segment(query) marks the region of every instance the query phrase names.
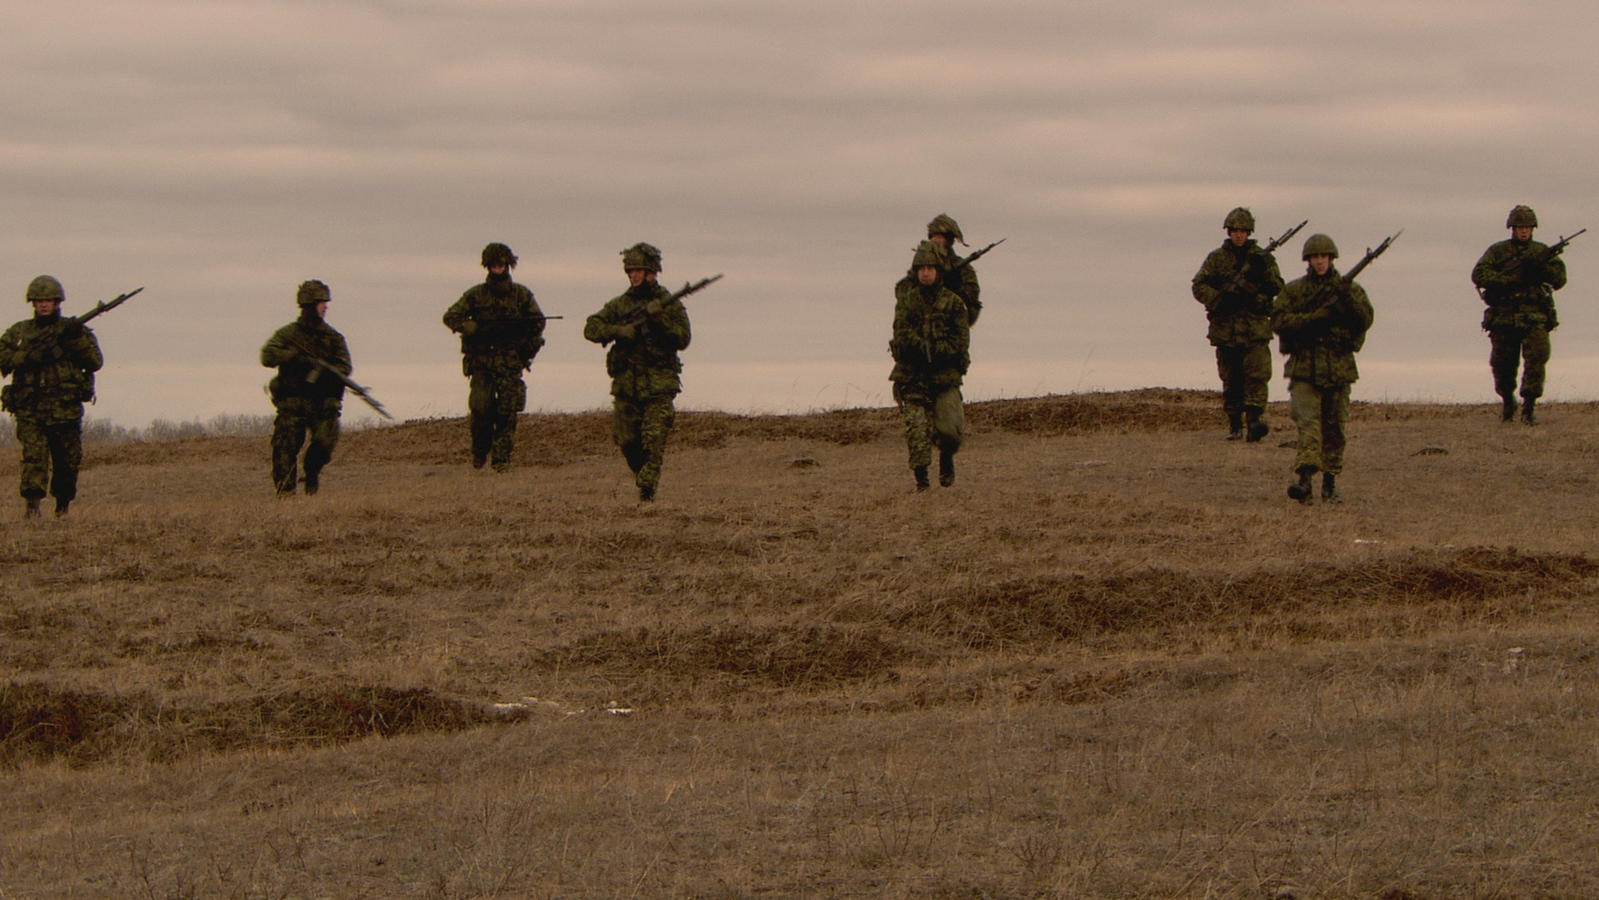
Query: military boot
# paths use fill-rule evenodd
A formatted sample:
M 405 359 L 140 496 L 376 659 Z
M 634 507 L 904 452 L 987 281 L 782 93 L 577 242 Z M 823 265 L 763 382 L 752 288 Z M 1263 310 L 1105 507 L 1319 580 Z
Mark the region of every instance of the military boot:
M 1246 441 L 1251 443 L 1258 442 L 1268 434 L 1271 429 L 1263 422 L 1261 409 L 1246 409 L 1247 433 Z
M 1312 475 L 1316 469 L 1309 467 L 1305 467 L 1298 470 L 1298 480 L 1288 486 L 1287 493 L 1290 498 L 1305 504 L 1309 504 L 1313 495 Z
M 1523 398 L 1521 419 L 1524 424 L 1531 426 L 1539 424 L 1534 409 L 1536 398 Z
M 930 486 L 928 470 L 928 466 L 918 466 L 913 469 L 913 473 L 915 481 L 916 491 L 920 492 L 928 490 Z
M 40 498 L 29 497 L 25 499 L 25 518 L 36 518 L 40 516 Z
M 955 481 L 954 452 L 941 449 L 939 463 L 939 482 L 941 486 L 946 487 L 952 486 Z
M 654 502 L 656 491 L 655 485 L 641 484 L 638 488 L 638 494 L 640 502 Z
M 1505 397 L 1502 401 L 1501 422 L 1512 422 L 1516 416 L 1517 410 L 1517 404 L 1514 398 L 1510 397 Z
M 1321 497 L 1324 503 L 1342 503 L 1343 499 L 1337 490 L 1336 485 L 1336 478 L 1334 474 L 1329 472 L 1324 472 L 1322 481 L 1321 492 Z
M 319 472 L 307 471 L 304 476 L 303 483 L 303 488 L 304 492 L 307 496 L 314 495 L 319 491 Z
M 1229 432 L 1225 439 L 1229 441 L 1236 441 L 1244 438 L 1243 423 L 1243 415 L 1239 412 L 1228 412 L 1229 426 Z

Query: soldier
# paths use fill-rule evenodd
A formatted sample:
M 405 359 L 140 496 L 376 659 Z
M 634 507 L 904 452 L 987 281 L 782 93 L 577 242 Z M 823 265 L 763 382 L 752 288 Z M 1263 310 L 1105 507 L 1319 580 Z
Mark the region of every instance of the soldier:
M 93 332 L 74 319 L 60 315 L 65 293 L 60 282 L 50 275 L 35 277 L 26 288 L 26 299 L 33 307 L 34 317 L 12 325 L 0 338 L 0 376 L 12 375 L 12 382 L 0 391 L 3 408 L 14 415 L 16 436 L 22 449 L 21 488 L 26 517 L 38 517 L 46 488 L 55 499 L 55 515 L 64 516 L 76 495 L 77 477 L 82 458 L 81 427 L 84 403 L 94 398 L 94 373 L 103 366 L 103 356 Z
M 1567 276 L 1564 260 L 1549 254 L 1547 245 L 1531 239 L 1538 220 L 1533 209 L 1519 204 L 1510 211 L 1505 226 L 1511 230 L 1510 239 L 1491 244 L 1472 269 L 1472 279 L 1487 307 L 1481 324 L 1491 340 L 1490 364 L 1496 393 L 1502 398 L 1502 422 L 1512 422 L 1517 411 L 1516 394 L 1518 368 L 1524 363 L 1520 387 L 1522 421 L 1528 425 L 1536 425 L 1535 402 L 1543 394 L 1546 364 L 1551 352 L 1549 333 L 1559 326 L 1552 294 L 1566 284 Z
M 330 299 L 329 287 L 320 280 L 307 280 L 298 287 L 296 299 L 301 313 L 297 320 L 277 330 L 261 348 L 261 365 L 279 370 L 268 386 L 276 412 L 271 439 L 273 481 L 279 498 L 293 495 L 296 489 L 298 457 L 309 433 L 310 441 L 303 460 L 305 494 L 312 495 L 318 492 L 320 471 L 330 460 L 340 435 L 340 418 L 345 382 L 325 368 L 347 376 L 353 371 L 346 339 L 324 321 Z
M 943 286 L 960 296 L 967 308 L 970 325 L 974 325 L 982 308 L 980 300 L 980 287 L 973 265 L 962 265 L 964 258 L 954 253 L 953 246 L 955 240 L 967 246 L 958 223 L 948 215 L 941 213 L 929 222 L 927 228 L 927 239 L 935 245 L 939 253 L 940 278 Z M 916 274 L 913 268 L 896 287 L 896 295 L 902 286 L 909 287 L 917 284 Z
M 1214 349 L 1222 385 L 1223 405 L 1229 424 L 1228 440 L 1260 441 L 1270 430 L 1263 420 L 1271 375 L 1270 318 L 1273 302 L 1284 283 L 1273 255 L 1265 251 L 1250 237 L 1256 225 L 1251 211 L 1240 206 L 1228 213 L 1223 222 L 1228 238 L 1208 255 L 1192 281 L 1192 295 L 1204 305 L 1209 323 L 1208 338 Z
M 1324 502 L 1341 502 L 1335 479 L 1342 470 L 1350 387 L 1359 378 L 1354 354 L 1361 349 L 1375 314 L 1363 288 L 1352 280 L 1346 284 L 1332 264 L 1339 254 L 1333 240 L 1325 234 L 1314 234 L 1305 242 L 1302 257 L 1308 264 L 1307 274 L 1287 284 L 1279 295 L 1271 317 L 1272 328 L 1280 336 L 1280 349 L 1288 357 L 1284 373 L 1290 381 L 1290 408 L 1298 429 L 1298 450 L 1295 462 L 1296 481 L 1287 488 L 1290 498 L 1309 504 L 1312 493 L 1312 477 L 1319 469 L 1323 474 L 1321 493 Z
M 469 378 L 469 422 L 473 468 L 482 468 L 491 458 L 494 471 L 507 472 L 512 457 L 518 415 L 526 406 L 526 386 L 522 376 L 544 344 L 545 319 L 530 289 L 510 279 L 518 258 L 506 244 L 495 242 L 483 247 L 480 264 L 488 271 L 486 281 L 467 290 L 443 316 L 444 325 L 460 335 L 464 374 Z
M 933 444 L 939 446 L 939 483 L 946 488 L 955 482 L 954 458 L 964 436 L 964 417 L 960 385 L 969 366 L 969 314 L 960 296 L 942 284 L 942 253 L 933 241 L 923 241 L 913 255 L 914 282 L 903 279 L 895 287 L 896 304 L 889 348 L 895 364 L 890 376 L 894 397 L 902 409 L 909 459 L 918 492 L 929 488 L 928 472 Z
M 585 321 L 584 338 L 610 347 L 606 359 L 607 373 L 612 377 L 613 415 L 613 437 L 634 474 L 640 501 L 652 501 L 656 494 L 667 438 L 675 417 L 674 398 L 681 391 L 679 351 L 690 345 L 690 322 L 681 302 L 668 302 L 673 294 L 656 282 L 662 269 L 661 251 L 647 243 L 639 243 L 621 252 L 630 287 Z

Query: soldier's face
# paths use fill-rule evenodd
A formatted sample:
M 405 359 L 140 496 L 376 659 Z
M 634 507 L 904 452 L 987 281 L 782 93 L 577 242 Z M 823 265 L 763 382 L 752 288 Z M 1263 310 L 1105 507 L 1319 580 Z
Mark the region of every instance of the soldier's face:
M 488 271 L 493 275 L 500 276 L 506 275 L 509 270 L 509 265 L 502 263 L 498 263 L 488 267 Z
M 1244 229 L 1233 228 L 1228 230 L 1227 234 L 1229 239 L 1234 246 L 1242 247 L 1249 239 L 1251 232 Z
M 645 283 L 649 276 L 653 274 L 649 270 L 640 268 L 627 269 L 627 276 L 631 286 L 637 287 Z
M 319 318 L 325 318 L 326 313 L 330 302 L 325 300 L 317 302 L 314 306 L 316 313 Z
M 1512 230 L 1513 239 L 1519 242 L 1525 242 L 1530 241 L 1533 233 L 1533 227 L 1529 226 L 1514 226 Z
M 939 279 L 939 271 L 938 267 L 930 265 L 918 266 L 916 271 L 918 282 L 924 286 L 930 286 L 936 283 Z
M 942 249 L 948 249 L 950 242 L 950 237 L 942 233 L 930 234 L 928 239 Z
M 36 316 L 44 317 L 58 313 L 61 301 L 57 299 L 37 299 L 29 301 L 33 307 Z
M 1314 254 L 1310 256 L 1308 261 L 1311 269 L 1316 275 L 1325 275 L 1331 267 L 1333 257 L 1329 254 Z

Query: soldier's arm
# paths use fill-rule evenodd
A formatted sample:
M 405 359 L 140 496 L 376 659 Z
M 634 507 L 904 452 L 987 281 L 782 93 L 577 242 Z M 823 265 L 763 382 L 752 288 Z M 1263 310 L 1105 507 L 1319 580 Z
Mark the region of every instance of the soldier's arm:
M 1327 304 L 1320 304 L 1310 311 L 1301 311 L 1295 308 L 1299 299 L 1296 293 L 1286 290 L 1280 295 L 1271 315 L 1271 327 L 1275 333 L 1292 339 L 1308 332 L 1320 331 L 1330 319 L 1332 314 Z
M 604 345 L 622 337 L 618 332 L 618 327 L 615 322 L 617 314 L 616 310 L 620 297 L 605 304 L 602 309 L 587 318 L 584 328 L 584 339 Z
M 333 351 L 328 359 L 324 360 L 334 369 L 347 376 L 353 372 L 352 360 L 346 339 L 336 331 L 333 336 Z
M 973 267 L 967 264 L 960 271 L 963 284 L 963 288 L 959 293 L 965 301 L 970 324 L 975 324 L 982 309 L 980 298 L 980 287 L 977 275 Z
M 1506 286 L 1506 281 L 1501 270 L 1500 261 L 1494 252 L 1494 248 L 1490 247 L 1481 256 L 1472 269 L 1471 278 L 1474 285 L 1484 289 L 1501 288 Z
M 25 354 L 17 327 L 13 326 L 0 337 L 0 376 L 8 376 L 22 366 L 25 359 Z
M 263 346 L 260 354 L 261 364 L 266 367 L 277 367 L 292 360 L 299 355 L 299 351 L 288 342 L 286 335 L 286 329 L 278 329 Z
M 79 336 L 67 341 L 67 350 L 76 366 L 83 371 L 94 372 L 102 368 L 104 361 L 103 355 L 96 338 L 90 329 L 83 328 Z
M 691 327 L 685 307 L 678 301 L 663 308 L 659 315 L 648 321 L 658 326 L 655 330 L 664 345 L 673 350 L 681 350 L 687 348 L 691 340 Z M 663 301 L 671 295 L 663 290 L 658 299 Z
M 1192 295 L 1198 301 L 1209 311 L 1214 309 L 1220 297 L 1220 292 L 1214 283 L 1216 279 L 1211 260 L 1211 255 L 1207 258 L 1193 277 L 1191 288 Z
M 474 333 L 478 326 L 472 315 L 470 299 L 470 291 L 455 302 L 443 315 L 443 324 L 453 332 L 468 336 Z
M 1553 289 L 1557 290 L 1563 288 L 1567 282 L 1566 264 L 1562 256 L 1555 256 L 1546 262 L 1543 281 Z

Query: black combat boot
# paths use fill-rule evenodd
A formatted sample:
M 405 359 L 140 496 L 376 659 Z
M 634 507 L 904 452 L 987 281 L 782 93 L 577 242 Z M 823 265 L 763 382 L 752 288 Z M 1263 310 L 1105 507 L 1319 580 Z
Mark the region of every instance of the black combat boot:
M 304 492 L 307 496 L 314 495 L 319 491 L 319 472 L 307 471 L 304 476 L 303 483 L 303 488 Z
M 1313 494 L 1312 476 L 1316 469 L 1307 466 L 1299 469 L 1297 481 L 1289 485 L 1286 492 L 1290 498 L 1305 504 L 1310 504 Z
M 1517 412 L 1517 404 L 1514 398 L 1510 397 L 1505 397 L 1502 401 L 1501 422 L 1512 422 Z
M 939 482 L 941 486 L 946 487 L 952 486 L 955 481 L 954 452 L 941 449 L 939 463 Z
M 54 515 L 59 518 L 66 515 L 71 502 L 71 499 L 57 498 L 55 502 Z
M 1539 424 L 1534 409 L 1536 398 L 1523 398 L 1521 419 L 1524 424 L 1531 426 Z
M 913 473 L 917 492 L 927 491 L 930 486 L 928 467 L 924 466 L 918 466 L 913 469 Z
M 1243 423 L 1243 414 L 1239 412 L 1228 412 L 1229 426 L 1229 432 L 1225 439 L 1229 441 L 1236 441 L 1244 438 Z
M 653 502 L 655 498 L 656 490 L 653 485 L 644 485 L 640 484 L 638 488 L 638 493 L 640 502 Z
M 1324 472 L 1323 475 L 1321 491 L 1321 497 L 1324 503 L 1342 503 L 1343 499 L 1337 490 L 1336 485 L 1336 478 L 1334 474 L 1329 472 Z
M 1246 409 L 1247 433 L 1246 441 L 1251 443 L 1258 442 L 1268 434 L 1271 429 L 1263 422 L 1261 409 Z
M 25 499 L 25 518 L 36 518 L 40 516 L 40 498 L 29 497 Z

